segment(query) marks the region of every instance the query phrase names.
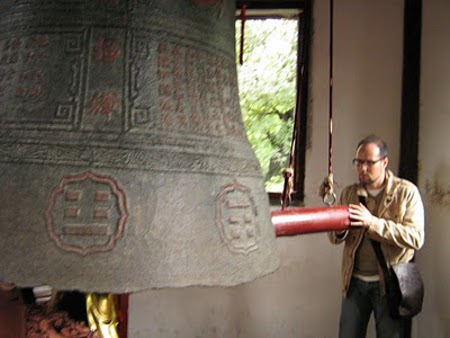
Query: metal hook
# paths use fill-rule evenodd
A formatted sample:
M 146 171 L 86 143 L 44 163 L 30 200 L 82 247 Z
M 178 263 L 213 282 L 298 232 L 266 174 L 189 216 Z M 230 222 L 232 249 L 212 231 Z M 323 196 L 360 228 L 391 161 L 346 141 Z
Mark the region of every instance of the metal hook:
M 335 204 L 336 200 L 336 195 L 331 189 L 327 191 L 328 192 L 324 194 L 323 199 L 323 203 L 329 206 Z

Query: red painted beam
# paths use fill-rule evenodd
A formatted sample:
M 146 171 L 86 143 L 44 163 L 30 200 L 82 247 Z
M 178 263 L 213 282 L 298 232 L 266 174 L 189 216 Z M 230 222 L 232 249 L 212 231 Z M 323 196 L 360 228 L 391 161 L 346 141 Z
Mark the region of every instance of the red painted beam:
M 335 230 L 341 230 L 348 229 L 350 225 L 348 206 L 333 206 L 329 207 L 307 208 L 290 208 L 272 212 L 271 215 L 277 238 L 278 236 L 287 236 L 311 233 L 323 232 Z

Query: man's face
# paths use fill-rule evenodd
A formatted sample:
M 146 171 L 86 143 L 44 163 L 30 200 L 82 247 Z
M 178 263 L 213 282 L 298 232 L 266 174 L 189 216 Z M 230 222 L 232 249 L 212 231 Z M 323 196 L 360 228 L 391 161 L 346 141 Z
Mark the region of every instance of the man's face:
M 369 143 L 358 148 L 356 154 L 354 161 L 355 167 L 360 183 L 365 186 L 369 188 L 374 188 L 374 189 L 382 187 L 385 178 L 387 163 L 388 165 L 388 158 L 380 155 L 380 151 L 377 145 L 372 143 Z

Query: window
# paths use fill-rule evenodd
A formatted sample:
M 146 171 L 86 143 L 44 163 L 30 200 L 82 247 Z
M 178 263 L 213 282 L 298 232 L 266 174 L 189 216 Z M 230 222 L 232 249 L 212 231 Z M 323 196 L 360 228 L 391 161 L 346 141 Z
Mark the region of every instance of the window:
M 248 8 L 245 12 L 244 33 L 243 64 L 238 66 L 238 73 L 241 107 L 248 137 L 262 168 L 267 191 L 273 204 L 279 204 L 284 186 L 284 170 L 289 167 L 292 139 L 296 139 L 291 159 L 294 168 L 293 187 L 293 201 L 297 204 L 303 200 L 304 171 L 306 135 L 307 48 L 309 33 L 309 7 L 304 3 L 285 1 L 274 2 L 272 8 L 267 1 L 265 8 L 255 1 L 248 1 Z M 238 10 L 236 26 L 237 57 L 239 61 L 241 49 L 241 10 Z M 255 9 L 252 5 L 261 7 Z M 282 8 L 288 5 L 292 8 Z

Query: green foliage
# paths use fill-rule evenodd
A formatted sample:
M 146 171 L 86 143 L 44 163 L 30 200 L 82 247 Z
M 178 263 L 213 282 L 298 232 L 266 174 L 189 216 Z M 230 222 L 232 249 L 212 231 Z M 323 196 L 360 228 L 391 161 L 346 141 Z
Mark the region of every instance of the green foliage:
M 244 54 L 243 65 L 238 65 L 238 77 L 241 108 L 248 138 L 261 165 L 265 179 L 266 187 L 284 182 L 282 172 L 288 166 L 293 127 L 293 115 L 295 107 L 296 77 L 297 20 L 272 20 L 249 20 L 245 22 L 244 43 Z M 237 56 L 239 57 L 240 32 L 241 22 L 237 21 L 236 26 Z

